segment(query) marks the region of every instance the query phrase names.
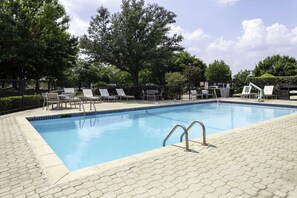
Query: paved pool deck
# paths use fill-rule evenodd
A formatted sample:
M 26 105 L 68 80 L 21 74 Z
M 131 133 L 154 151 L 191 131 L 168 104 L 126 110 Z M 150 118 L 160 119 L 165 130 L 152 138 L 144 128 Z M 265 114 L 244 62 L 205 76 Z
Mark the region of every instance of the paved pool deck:
M 170 146 L 97 166 L 73 172 L 67 171 L 48 147 L 24 121 L 25 117 L 74 113 L 79 113 L 78 109 L 58 110 L 44 110 L 40 108 L 1 116 L 0 117 L 0 198 L 13 197 L 86 197 L 183 197 L 191 197 L 195 198 L 204 197 L 297 197 L 297 113 L 250 125 L 242 128 L 230 130 L 207 138 L 208 146 L 202 146 L 200 138 L 190 142 L 191 152 L 185 152 L 183 143 L 177 146 Z M 133 108 L 180 103 L 186 103 L 194 101 L 162 101 L 156 102 L 134 101 L 122 102 L 104 102 L 96 105 L 97 111 L 126 108 Z M 265 100 L 264 104 L 270 104 L 297 105 L 297 101 Z M 237 99 L 231 98 L 226 101 L 255 102 L 255 99 Z

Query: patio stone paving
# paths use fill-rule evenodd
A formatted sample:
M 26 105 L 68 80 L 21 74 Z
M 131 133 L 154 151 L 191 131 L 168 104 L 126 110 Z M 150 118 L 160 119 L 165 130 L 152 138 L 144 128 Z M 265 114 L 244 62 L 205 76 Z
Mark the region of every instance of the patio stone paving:
M 209 146 L 201 146 L 200 140 L 190 141 L 191 153 L 177 146 L 171 146 L 159 155 L 152 155 L 144 159 L 134 161 L 93 174 L 80 177 L 73 180 L 51 184 L 45 175 L 42 168 L 24 134 L 20 125 L 16 124 L 17 117 L 40 115 L 55 114 L 60 112 L 42 110 L 40 108 L 8 115 L 0 116 L 0 197 L 26 197 L 30 198 L 39 197 L 110 197 L 142 197 L 191 197 L 195 198 L 204 197 L 285 197 L 297 198 L 297 113 L 222 133 L 208 138 Z M 158 105 L 158 103 L 132 102 L 126 103 L 103 103 L 97 105 L 97 109 L 104 109 L 119 108 L 127 106 L 132 107 Z M 297 105 L 297 101 L 288 101 L 268 100 L 264 103 L 287 104 Z M 77 110 L 67 110 L 64 112 L 77 112 Z M 240 99 L 228 99 L 234 101 L 244 101 Z M 165 101 L 160 103 L 169 103 Z

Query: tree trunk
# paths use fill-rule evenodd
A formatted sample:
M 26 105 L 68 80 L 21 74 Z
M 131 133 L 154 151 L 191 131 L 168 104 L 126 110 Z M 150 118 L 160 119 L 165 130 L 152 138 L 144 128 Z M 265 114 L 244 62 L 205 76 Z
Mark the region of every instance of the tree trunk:
M 14 89 L 18 89 L 17 82 L 18 81 L 14 80 L 12 82 L 12 88 Z
M 138 87 L 139 85 L 139 75 L 138 77 L 139 73 L 140 72 L 133 72 L 135 73 L 131 73 L 132 79 L 134 86 Z
M 133 85 L 134 85 L 136 89 L 135 88 L 136 93 L 134 93 L 134 94 L 136 98 L 140 98 L 141 94 L 141 91 L 139 85 L 139 72 L 133 72 L 135 73 L 131 73 L 132 81 L 133 81 Z
M 80 80 L 77 84 L 78 86 L 78 90 L 81 90 L 82 84 L 82 82 Z
M 35 92 L 39 92 L 40 88 L 39 84 L 39 80 L 37 79 L 35 79 Z

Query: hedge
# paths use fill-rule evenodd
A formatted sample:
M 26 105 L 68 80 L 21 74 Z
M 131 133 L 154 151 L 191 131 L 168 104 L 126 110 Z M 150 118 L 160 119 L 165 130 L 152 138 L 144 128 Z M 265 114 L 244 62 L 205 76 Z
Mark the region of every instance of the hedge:
M 143 86 L 139 85 L 141 86 L 118 87 L 117 86 L 113 87 L 103 86 L 98 88 L 107 88 L 109 93 L 112 95 L 116 95 L 116 88 L 123 88 L 127 96 L 128 95 L 134 95 L 136 99 L 141 99 L 142 95 L 142 90 L 159 90 L 159 91 L 163 90 L 163 98 L 166 99 L 180 99 L 183 92 L 183 88 L 182 87 L 174 86 L 163 86 L 155 85 L 147 86 Z M 97 88 L 95 90 L 95 94 L 99 96 L 99 92 Z
M 21 110 L 26 109 L 42 106 L 43 102 L 43 99 L 41 95 L 24 95 L 24 97 L 20 96 L 14 96 L 2 98 L 0 98 L 0 114 L 3 114 Z
M 264 88 L 265 85 L 274 85 L 274 89 L 276 94 L 278 94 L 281 86 L 293 85 L 297 85 L 297 76 L 277 76 L 273 77 L 266 78 L 260 77 L 250 77 L 248 78 L 248 82 L 251 82 L 262 88 Z

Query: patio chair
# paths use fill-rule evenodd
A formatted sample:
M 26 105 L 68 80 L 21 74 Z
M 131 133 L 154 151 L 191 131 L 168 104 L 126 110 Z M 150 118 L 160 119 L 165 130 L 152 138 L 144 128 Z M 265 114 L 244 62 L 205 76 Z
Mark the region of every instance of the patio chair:
M 125 98 L 128 100 L 129 99 L 134 99 L 136 98 L 132 95 L 126 95 L 123 89 L 116 89 L 117 95 L 120 99 Z
M 83 100 L 91 101 L 95 101 L 100 102 L 98 101 L 102 98 L 93 95 L 93 93 L 91 89 L 82 89 L 83 93 L 84 97 L 83 95 Z
M 197 91 L 198 90 L 190 90 L 190 97 L 191 101 L 193 98 L 197 99 L 198 97 L 202 97 L 202 94 L 198 94 Z
M 156 96 L 157 99 L 163 100 L 163 90 L 159 91 L 161 92 L 156 92 L 155 96 Z
M 64 92 L 62 93 L 66 94 L 70 94 L 75 93 L 75 89 L 73 88 L 64 88 Z
M 118 98 L 115 96 L 111 96 L 108 91 L 107 89 L 99 89 L 100 94 L 102 99 L 104 99 L 111 100 L 109 99 L 113 100 L 116 100 Z
M 205 95 L 206 99 L 208 99 L 209 96 L 213 96 L 213 94 L 208 92 L 210 91 L 208 90 L 204 89 L 206 90 L 201 90 L 202 94 L 201 93 L 203 99 Z
M 147 90 L 146 92 L 146 96 L 147 100 L 153 99 L 151 100 L 156 100 L 156 90 Z
M 47 105 L 46 110 L 50 109 L 49 108 L 49 105 L 52 104 L 52 108 L 53 110 L 53 105 L 56 104 L 58 109 L 60 106 L 60 100 L 57 93 L 46 93 L 46 101 Z
M 76 96 L 75 89 L 73 88 L 64 88 L 64 92 L 58 96 L 60 96 L 61 103 L 62 102 L 66 103 L 65 104 L 66 109 L 67 107 L 67 102 L 71 103 L 70 104 L 70 106 L 75 105 L 75 109 L 76 107 L 76 103 L 79 103 L 80 106 L 81 100 L 77 97 Z
M 233 97 L 249 97 L 257 95 L 255 93 L 251 93 L 252 86 L 244 86 L 241 94 L 233 94 Z
M 277 98 L 277 96 L 275 95 L 273 95 L 274 85 L 267 85 L 269 86 L 264 86 L 264 90 L 263 88 L 264 93 L 264 97 L 266 98 L 273 97 Z

